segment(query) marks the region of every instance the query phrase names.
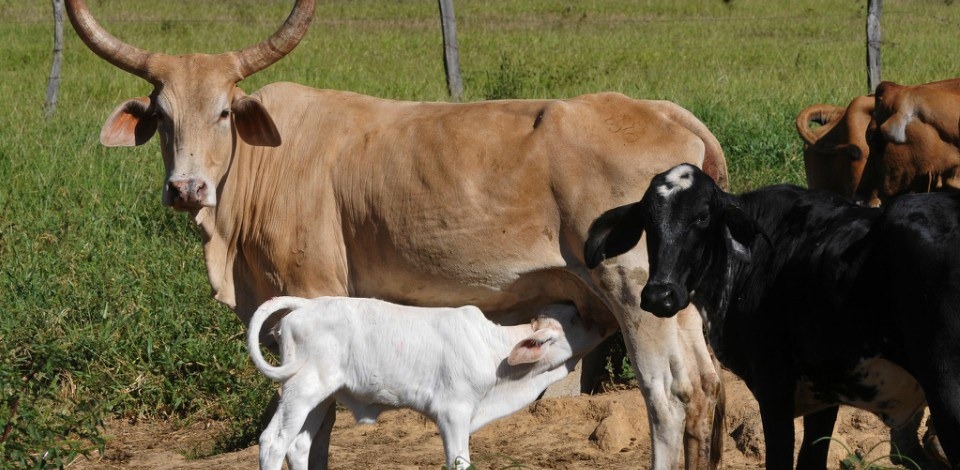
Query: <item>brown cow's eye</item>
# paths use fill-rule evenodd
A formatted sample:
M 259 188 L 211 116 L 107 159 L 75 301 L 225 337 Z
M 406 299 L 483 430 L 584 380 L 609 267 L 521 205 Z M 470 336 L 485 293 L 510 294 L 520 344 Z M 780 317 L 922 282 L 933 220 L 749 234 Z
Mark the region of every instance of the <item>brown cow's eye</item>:
M 229 109 L 223 109 L 225 110 L 221 111 L 220 116 L 221 119 L 224 119 L 228 117 L 230 113 Z

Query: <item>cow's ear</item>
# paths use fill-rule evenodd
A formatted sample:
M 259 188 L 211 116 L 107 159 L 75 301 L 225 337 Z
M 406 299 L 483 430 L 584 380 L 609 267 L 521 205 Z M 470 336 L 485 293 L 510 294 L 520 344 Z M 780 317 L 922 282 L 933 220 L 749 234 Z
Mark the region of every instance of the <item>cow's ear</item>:
M 139 146 L 150 140 L 157 128 L 157 117 L 151 110 L 149 97 L 136 97 L 122 103 L 110 114 L 101 130 L 100 140 L 103 145 L 108 147 L 125 146 Z
M 248 144 L 258 146 L 278 147 L 282 141 L 278 130 L 267 110 L 258 99 L 248 96 L 240 96 L 234 100 L 231 107 L 233 112 L 237 131 L 240 137 Z
M 864 156 L 862 151 L 860 147 L 851 143 L 843 144 L 836 146 L 834 150 L 840 155 L 844 155 L 848 157 L 850 161 L 860 161 Z
M 724 235 L 725 241 L 728 251 L 734 258 L 744 262 L 750 262 L 751 258 L 753 243 L 757 236 L 761 235 L 769 241 L 769 239 L 752 218 L 736 205 L 727 203 L 724 207 L 723 213 L 724 225 Z
M 554 329 L 545 328 L 537 330 L 530 336 L 521 341 L 515 345 L 507 359 L 507 363 L 512 366 L 514 365 L 532 363 L 536 362 L 543 358 L 550 344 L 559 337 L 559 332 Z
M 643 228 L 640 210 L 640 201 L 608 210 L 590 224 L 588 236 L 584 246 L 584 258 L 587 267 L 591 269 L 600 264 L 603 260 L 617 256 L 631 250 L 639 241 L 643 232 Z

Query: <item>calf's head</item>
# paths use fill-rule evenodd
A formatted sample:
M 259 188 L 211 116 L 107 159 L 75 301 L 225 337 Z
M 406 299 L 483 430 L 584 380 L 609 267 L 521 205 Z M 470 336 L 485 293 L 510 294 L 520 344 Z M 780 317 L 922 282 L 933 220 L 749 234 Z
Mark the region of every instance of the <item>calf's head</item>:
M 585 248 L 585 262 L 592 269 L 605 259 L 614 257 L 631 249 L 638 243 L 644 231 L 647 235 L 647 246 L 650 263 L 650 277 L 641 294 L 641 308 L 661 317 L 673 316 L 689 304 L 691 292 L 697 289 L 712 266 L 730 257 L 749 262 L 753 241 L 760 232 L 755 222 L 736 205 L 733 197 L 723 192 L 710 177 L 693 165 L 683 164 L 655 176 L 641 201 L 612 209 L 603 214 L 591 224 Z
M 533 334 L 518 343 L 513 349 L 507 359 L 507 363 L 512 366 L 522 364 L 537 363 L 543 370 L 552 370 L 574 358 L 578 358 L 598 345 L 605 338 L 599 328 L 590 326 L 582 320 L 576 307 L 568 304 L 554 304 L 544 307 L 532 323 Z
M 203 54 L 171 55 L 146 51 L 120 41 L 100 26 L 90 13 L 83 0 L 66 0 L 67 13 L 79 36 L 91 50 L 110 63 L 151 83 L 154 88 L 149 96 L 134 98 L 122 103 L 111 113 L 101 131 L 100 140 L 105 146 L 135 146 L 147 142 L 155 133 L 159 133 L 166 176 L 162 199 L 164 204 L 182 210 L 193 210 L 217 204 L 216 190 L 228 167 L 238 136 L 249 145 L 278 146 L 281 142 L 280 135 L 268 112 L 259 101 L 244 94 L 237 86 L 238 82 L 275 62 L 293 50 L 306 33 L 313 17 L 315 0 L 298 0 L 287 20 L 275 34 L 258 44 L 238 51 L 212 55 Z

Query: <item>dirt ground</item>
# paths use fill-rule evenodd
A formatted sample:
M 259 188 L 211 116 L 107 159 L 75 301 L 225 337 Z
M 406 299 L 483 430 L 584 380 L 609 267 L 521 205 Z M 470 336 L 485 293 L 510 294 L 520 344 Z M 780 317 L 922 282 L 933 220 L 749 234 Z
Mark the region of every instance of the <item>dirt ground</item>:
M 472 436 L 471 451 L 476 468 L 484 470 L 502 469 L 516 462 L 530 469 L 578 469 L 649 468 L 651 456 L 646 413 L 640 392 L 634 389 L 582 396 L 541 400 L 514 414 L 490 424 Z M 108 442 L 105 455 L 76 461 L 68 468 L 77 469 L 229 469 L 257 467 L 257 447 L 197 460 L 188 460 L 183 456 L 210 442 L 224 423 L 202 423 L 177 430 L 164 423 L 132 423 L 115 421 L 107 423 Z M 356 425 L 348 411 L 339 411 L 332 439 L 330 458 L 331 469 L 354 469 L 372 466 L 404 470 L 440 468 L 443 461 L 442 445 L 435 425 L 414 412 L 403 410 L 384 413 L 377 425 Z M 744 385 L 725 370 L 727 405 L 724 468 L 739 469 L 762 468 L 763 443 L 756 403 Z M 856 449 L 865 454 L 867 461 L 888 455 L 889 435 L 885 426 L 871 414 L 850 408 L 843 408 L 833 436 L 845 446 L 832 443 L 830 468 L 839 468 L 839 461 Z

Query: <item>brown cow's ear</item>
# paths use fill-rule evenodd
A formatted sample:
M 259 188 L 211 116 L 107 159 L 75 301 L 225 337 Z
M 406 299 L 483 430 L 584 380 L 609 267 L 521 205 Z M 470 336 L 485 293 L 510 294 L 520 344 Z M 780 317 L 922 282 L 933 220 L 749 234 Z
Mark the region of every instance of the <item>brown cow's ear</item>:
M 838 154 L 845 155 L 852 161 L 857 161 L 861 160 L 864 156 L 862 151 L 860 147 L 854 144 L 841 144 L 836 147 L 835 150 Z
M 100 133 L 100 140 L 103 145 L 108 147 L 125 146 L 139 146 L 149 141 L 157 129 L 157 118 L 150 110 L 150 99 L 146 97 L 138 97 L 123 102 L 115 109 L 107 119 Z
M 276 147 L 282 144 L 279 132 L 267 110 L 258 99 L 248 96 L 241 96 L 233 101 L 232 109 L 238 134 L 249 145 Z

